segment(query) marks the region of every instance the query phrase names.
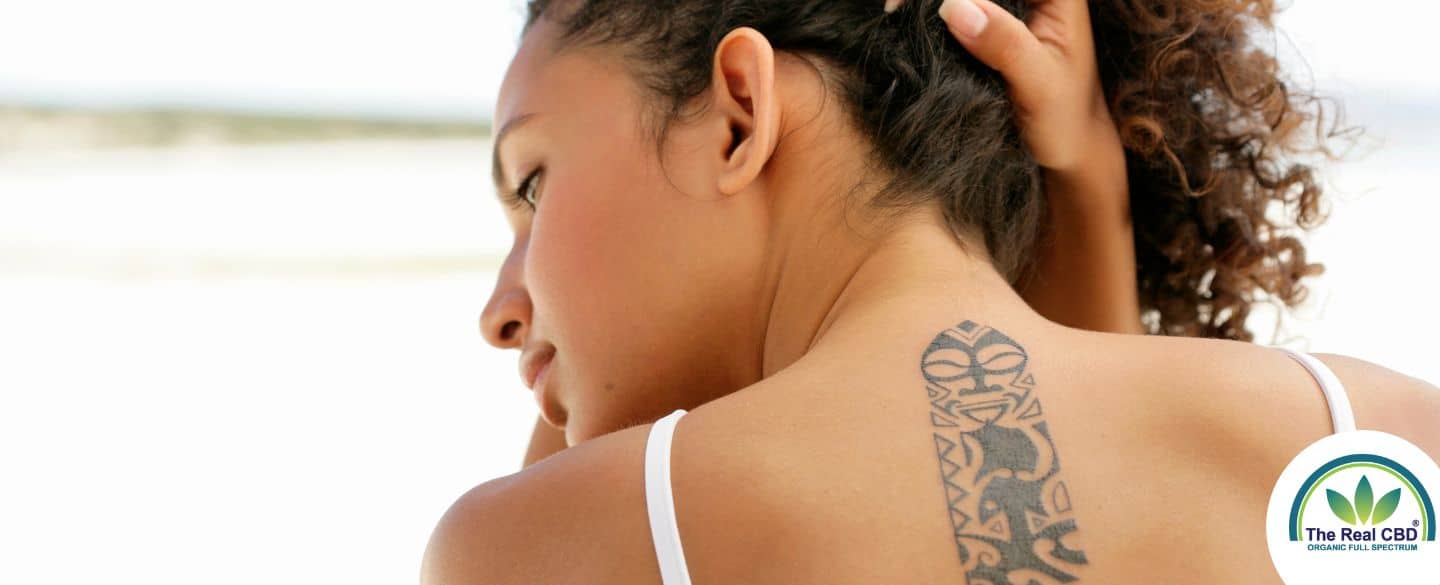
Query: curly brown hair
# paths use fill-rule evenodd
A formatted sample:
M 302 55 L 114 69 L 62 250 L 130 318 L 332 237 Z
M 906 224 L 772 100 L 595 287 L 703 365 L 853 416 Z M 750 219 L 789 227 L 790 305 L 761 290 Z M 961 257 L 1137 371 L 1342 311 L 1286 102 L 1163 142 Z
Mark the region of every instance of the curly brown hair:
M 1295 91 L 1282 79 L 1275 57 L 1254 45 L 1255 32 L 1272 27 L 1273 6 L 1270 0 L 1090 0 L 1100 75 L 1126 150 L 1135 234 L 1142 317 L 1152 333 L 1251 340 L 1244 324 L 1255 302 L 1273 302 L 1293 307 L 1304 299 L 1303 277 L 1320 272 L 1292 230 L 1313 228 L 1322 221 L 1320 190 L 1311 167 L 1291 159 L 1309 152 L 1330 153 L 1324 142 L 1340 130 L 1317 131 L 1313 143 L 1306 141 L 1306 126 L 1326 119 L 1320 99 Z M 562 45 L 610 45 L 618 47 L 641 83 L 658 102 L 656 133 L 662 143 L 668 122 L 684 117 L 688 105 L 709 86 L 713 51 L 725 33 L 745 25 L 761 31 L 776 49 L 809 57 L 828 66 L 824 74 L 871 143 L 874 162 L 890 178 L 867 204 L 882 211 L 938 201 L 953 229 L 982 239 L 998 270 L 1014 284 L 1029 265 L 1046 211 L 1038 166 L 1023 145 L 1001 77 L 966 53 L 936 15 L 941 0 L 909 0 L 895 14 L 884 14 L 880 0 L 530 0 L 527 28 L 546 16 L 560 24 Z M 1026 0 L 995 0 L 1023 19 L 1029 7 Z
M 1151 333 L 1250 340 L 1254 337 L 1245 324 L 1253 306 L 1264 301 L 1289 309 L 1305 300 L 1304 278 L 1323 272 L 1323 265 L 1307 262 L 1305 247 L 1297 236 L 1325 221 L 1321 190 L 1313 161 L 1338 159 L 1335 140 L 1356 138 L 1361 129 L 1341 126 L 1339 104 L 1296 88 L 1277 62 L 1276 52 L 1260 45 L 1265 36 L 1275 37 L 1273 0 L 1096 0 L 1089 3 L 1102 82 L 1126 150 L 1135 232 L 1139 290 L 1145 324 Z

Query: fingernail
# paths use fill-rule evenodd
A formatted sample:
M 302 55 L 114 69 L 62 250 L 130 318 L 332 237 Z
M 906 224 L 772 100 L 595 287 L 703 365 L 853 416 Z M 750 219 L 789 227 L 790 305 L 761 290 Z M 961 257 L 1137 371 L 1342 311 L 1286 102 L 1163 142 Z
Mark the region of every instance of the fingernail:
M 978 38 L 988 22 L 988 16 L 977 6 L 973 0 L 945 0 L 940 9 L 940 16 L 955 30 L 957 34 L 971 39 Z
M 884 10 L 887 14 L 895 11 L 903 4 L 904 0 L 886 0 Z

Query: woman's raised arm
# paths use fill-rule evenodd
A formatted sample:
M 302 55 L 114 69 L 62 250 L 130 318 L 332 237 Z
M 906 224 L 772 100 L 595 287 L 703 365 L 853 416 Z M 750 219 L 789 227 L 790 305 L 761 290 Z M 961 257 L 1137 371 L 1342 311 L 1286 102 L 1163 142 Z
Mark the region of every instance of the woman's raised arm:
M 956 38 L 977 59 L 1002 73 L 1016 108 L 1022 136 L 1042 169 L 1051 218 L 1038 247 L 1034 268 L 1018 285 L 1021 295 L 1040 313 L 1058 323 L 1091 330 L 1142 333 L 1134 241 L 1124 149 L 1101 86 L 1087 1 L 1083 0 L 1033 0 L 1027 24 L 988 0 L 946 0 L 939 12 Z M 885 7 L 892 10 L 903 2 L 892 0 Z

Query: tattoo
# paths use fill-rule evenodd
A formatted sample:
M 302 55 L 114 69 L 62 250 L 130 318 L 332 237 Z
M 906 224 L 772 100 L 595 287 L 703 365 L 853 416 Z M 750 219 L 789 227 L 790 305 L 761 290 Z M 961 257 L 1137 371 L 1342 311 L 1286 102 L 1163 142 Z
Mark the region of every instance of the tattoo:
M 932 340 L 920 361 L 931 407 L 929 414 L 945 497 L 961 563 L 970 585 L 1036 585 L 1074 582 L 1074 566 L 1088 563 L 1084 552 L 1066 547 L 1061 538 L 1077 529 L 1066 484 L 1057 476 L 1060 467 L 1035 390 L 1035 378 L 1028 368 L 1028 355 L 1019 343 L 993 328 L 966 321 L 939 334 Z

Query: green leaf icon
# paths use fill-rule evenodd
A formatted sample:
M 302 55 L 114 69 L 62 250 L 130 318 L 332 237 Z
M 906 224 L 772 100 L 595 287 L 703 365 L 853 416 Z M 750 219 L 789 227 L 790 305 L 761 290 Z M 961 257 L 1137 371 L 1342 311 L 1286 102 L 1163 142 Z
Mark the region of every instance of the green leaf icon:
M 1333 513 L 1340 519 L 1348 524 L 1354 525 L 1356 522 L 1354 511 L 1349 501 L 1342 494 L 1330 489 L 1326 490 L 1329 505 Z
M 1367 477 L 1363 475 L 1356 489 L 1354 497 L 1354 505 L 1358 520 L 1360 524 L 1366 523 L 1370 518 L 1374 502 L 1372 489 Z
M 1389 492 L 1381 498 L 1375 507 L 1373 514 L 1372 524 L 1378 524 L 1389 518 L 1395 511 L 1398 505 L 1402 491 L 1398 488 Z

